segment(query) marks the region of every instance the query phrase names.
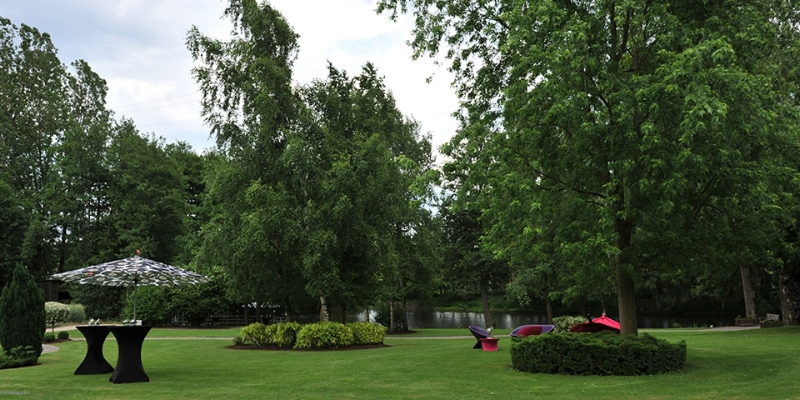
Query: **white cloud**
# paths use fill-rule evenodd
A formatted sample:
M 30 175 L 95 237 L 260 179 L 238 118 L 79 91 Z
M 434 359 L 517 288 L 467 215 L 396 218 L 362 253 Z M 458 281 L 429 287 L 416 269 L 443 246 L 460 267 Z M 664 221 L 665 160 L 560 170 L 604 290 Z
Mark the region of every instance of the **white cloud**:
M 26 0 L 4 5 L 1 15 L 16 24 L 25 23 L 50 34 L 63 62 L 83 59 L 109 83 L 108 106 L 119 115 L 132 118 L 143 131 L 153 132 L 169 141 L 184 140 L 197 149 L 211 146 L 207 128 L 202 125 L 197 87 L 190 74 L 192 60 L 185 46 L 185 34 L 193 24 L 206 35 L 227 38 L 231 26 L 220 17 L 228 3 L 218 0 L 133 0 L 119 1 L 97 0 Z M 326 77 L 327 60 L 354 76 L 367 61 L 373 62 L 395 96 L 400 111 L 419 120 L 424 131 L 432 131 L 436 147 L 453 135 L 456 125 L 450 114 L 457 109 L 457 100 L 449 84 L 452 78 L 444 68 L 438 68 L 428 59 L 411 62 L 411 51 L 404 43 L 410 39 L 411 18 L 402 18 L 395 24 L 386 15 L 375 15 L 375 0 L 273 0 L 271 5 L 281 12 L 299 35 L 300 52 L 294 67 L 296 83 L 301 84 Z M 435 74 L 434 82 L 426 85 L 425 78 Z

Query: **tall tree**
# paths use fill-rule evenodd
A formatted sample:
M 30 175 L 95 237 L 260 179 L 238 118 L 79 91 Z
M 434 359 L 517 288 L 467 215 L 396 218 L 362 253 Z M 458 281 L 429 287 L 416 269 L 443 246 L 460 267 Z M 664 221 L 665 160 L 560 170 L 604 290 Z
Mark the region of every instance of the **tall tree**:
M 794 147 L 798 124 L 793 98 L 796 80 L 784 73 L 783 60 L 796 59 L 798 45 L 793 1 L 733 1 L 655 3 L 651 1 L 543 1 L 440 2 L 429 0 L 384 0 L 378 10 L 404 11 L 412 5 L 417 18 L 414 45 L 418 55 L 447 46 L 466 111 L 492 123 L 491 151 L 497 159 L 498 176 L 510 176 L 534 189 L 529 197 L 508 197 L 500 185 L 495 195 L 519 202 L 536 214 L 539 204 L 551 197 L 566 195 L 590 209 L 594 219 L 581 221 L 587 236 L 556 247 L 581 254 L 594 247 L 607 255 L 615 278 L 622 334 L 637 334 L 636 284 L 644 267 L 661 266 L 652 259 L 674 243 L 693 252 L 705 251 L 681 240 L 702 235 L 703 219 L 721 220 L 736 201 L 757 202 L 765 208 L 778 206 L 771 187 L 760 183 L 782 173 L 784 167 L 773 153 Z
M 208 206 L 211 211 L 211 222 L 203 228 L 203 245 L 200 253 L 203 263 L 223 266 L 230 277 L 236 297 L 243 302 L 283 304 L 289 314 L 293 312 L 305 285 L 299 277 L 302 263 L 301 242 L 305 237 L 302 224 L 303 200 L 290 190 L 288 167 L 280 161 L 287 144 L 287 137 L 298 114 L 299 100 L 292 86 L 292 65 L 297 53 L 297 36 L 282 15 L 267 3 L 259 3 L 254 0 L 232 0 L 223 14 L 232 21 L 231 41 L 221 41 L 204 35 L 194 26 L 187 34 L 187 45 L 197 65 L 192 71 L 203 92 L 203 113 L 219 148 L 219 153 L 214 159 L 208 175 Z

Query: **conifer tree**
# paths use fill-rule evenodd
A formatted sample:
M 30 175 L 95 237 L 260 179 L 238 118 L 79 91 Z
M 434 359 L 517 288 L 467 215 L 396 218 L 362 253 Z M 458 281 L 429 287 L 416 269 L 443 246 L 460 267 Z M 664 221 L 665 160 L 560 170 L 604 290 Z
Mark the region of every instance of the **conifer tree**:
M 35 349 L 37 358 L 42 353 L 42 344 L 46 327 L 44 300 L 43 290 L 37 285 L 33 277 L 22 264 L 17 264 L 13 274 L 13 278 L 0 293 L 0 345 L 6 353 L 17 346 L 31 345 Z

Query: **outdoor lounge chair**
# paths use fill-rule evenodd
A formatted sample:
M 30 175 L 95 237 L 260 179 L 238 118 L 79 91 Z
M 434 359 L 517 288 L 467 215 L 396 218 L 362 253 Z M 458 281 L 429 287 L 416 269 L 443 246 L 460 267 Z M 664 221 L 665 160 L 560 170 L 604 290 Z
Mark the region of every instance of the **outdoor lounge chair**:
M 533 335 L 538 335 L 550 332 L 554 329 L 554 325 L 538 325 L 531 324 L 527 325 L 523 325 L 514 329 L 510 334 L 511 337 L 525 337 Z
M 480 339 L 489 337 L 488 336 L 488 332 L 484 329 L 480 327 L 476 326 L 469 326 L 469 329 L 472 334 L 477 340 L 476 344 L 474 345 L 473 349 L 480 349 L 482 348 L 482 344 Z

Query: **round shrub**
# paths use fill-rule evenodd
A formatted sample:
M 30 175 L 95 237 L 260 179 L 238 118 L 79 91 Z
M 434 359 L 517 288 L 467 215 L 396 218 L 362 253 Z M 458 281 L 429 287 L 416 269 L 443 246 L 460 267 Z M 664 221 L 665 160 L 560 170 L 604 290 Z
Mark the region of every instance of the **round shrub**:
M 525 338 L 513 338 L 511 346 L 512 367 L 523 372 L 575 375 L 623 375 L 627 376 L 664 373 L 684 368 L 686 359 L 686 345 L 684 341 L 674 344 L 661 339 L 657 339 L 647 334 L 622 336 L 611 332 L 601 332 L 593 334 L 555 333 Z
M 356 322 L 347 325 L 352 329 L 354 340 L 352 345 L 361 345 L 382 344 L 386 334 L 386 327 L 378 323 L 360 322 Z
M 294 347 L 298 349 L 323 348 L 338 348 L 352 346 L 354 339 L 353 332 L 349 327 L 337 322 L 323 322 L 303 325 L 297 335 L 297 341 Z
M 553 322 L 554 328 L 553 333 L 569 332 L 569 328 L 574 325 L 583 323 L 588 320 L 584 317 L 580 316 L 563 316 L 559 317 L 553 318 Z
M 64 323 L 69 319 L 70 313 L 68 306 L 58 302 L 45 302 L 45 310 L 46 322 L 51 325 L 51 329 L 54 329 L 55 323 Z
M 44 339 L 43 341 L 47 343 L 54 341 L 56 337 L 54 333 L 47 333 L 44 335 Z
M 291 348 L 295 346 L 297 339 L 297 334 L 301 327 L 300 323 L 294 322 L 286 322 L 284 323 L 273 324 L 266 327 L 266 332 L 269 342 L 283 348 Z
M 85 309 L 83 305 L 79 304 L 67 304 L 68 309 L 70 314 L 67 322 L 74 322 L 78 323 L 83 322 L 87 320 Z
M 241 331 L 241 335 L 245 344 L 249 344 L 259 346 L 264 346 L 270 343 L 268 334 L 267 333 L 267 326 L 262 323 L 254 323 L 247 326 L 243 327 Z
M 60 331 L 59 333 L 58 331 L 57 338 L 60 340 L 64 340 L 69 339 L 69 333 L 66 331 Z

